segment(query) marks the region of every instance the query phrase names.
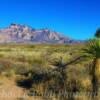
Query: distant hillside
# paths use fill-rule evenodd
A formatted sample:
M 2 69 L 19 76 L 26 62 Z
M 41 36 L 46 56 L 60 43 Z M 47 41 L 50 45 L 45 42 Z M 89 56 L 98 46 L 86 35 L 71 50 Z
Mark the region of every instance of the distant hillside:
M 79 43 L 82 41 L 75 40 L 68 37 L 63 36 L 59 33 L 48 29 L 39 29 L 37 30 L 30 27 L 26 25 L 14 24 L 12 23 L 9 27 L 2 29 L 0 29 L 0 43 L 7 43 L 11 42 L 20 43 L 55 43 L 64 44 L 75 43 Z

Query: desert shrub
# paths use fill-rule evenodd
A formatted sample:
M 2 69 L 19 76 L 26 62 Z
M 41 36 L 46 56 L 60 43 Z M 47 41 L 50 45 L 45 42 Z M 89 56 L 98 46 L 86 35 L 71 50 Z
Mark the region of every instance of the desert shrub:
M 28 72 L 29 72 L 30 68 L 31 68 L 30 64 L 21 62 L 16 62 L 14 65 L 13 70 L 14 70 L 16 74 L 22 75 Z
M 78 91 L 91 91 L 91 78 L 87 71 L 85 67 L 80 65 L 79 63 L 78 65 L 70 66 L 68 68 L 66 74 L 67 72 L 67 82 L 69 83 L 70 87 L 72 87 L 70 83 L 74 80 L 76 83 Z M 67 83 L 68 89 L 69 87 Z
M 13 61 L 9 59 L 10 60 L 6 59 L 0 59 L 0 73 L 7 70 L 12 68 L 14 64 L 14 62 Z

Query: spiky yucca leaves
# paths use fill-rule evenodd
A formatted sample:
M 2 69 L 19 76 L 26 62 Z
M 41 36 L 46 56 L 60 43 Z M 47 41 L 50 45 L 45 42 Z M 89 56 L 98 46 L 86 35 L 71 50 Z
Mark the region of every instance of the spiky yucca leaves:
M 88 57 L 92 58 L 92 59 L 96 58 L 100 58 L 100 39 L 98 38 L 94 38 L 96 39 L 92 39 L 88 40 L 87 44 L 86 45 L 85 49 L 83 49 L 84 53 L 85 56 Z
M 99 88 L 100 74 L 100 39 L 98 38 L 94 38 L 96 39 L 92 39 L 87 42 L 86 47 L 87 48 L 83 49 L 84 53 L 84 56 L 87 58 L 91 59 L 93 64 L 92 64 L 91 68 L 90 72 L 91 71 L 92 80 L 92 84 L 93 92 L 92 90 L 93 95 L 91 96 L 94 96 L 94 92 L 97 96 Z
M 55 65 L 55 67 L 54 71 L 58 71 L 56 72 L 60 74 L 61 75 L 57 78 L 56 83 L 59 84 L 60 89 L 58 91 L 60 90 L 64 92 L 67 91 L 68 95 L 67 93 L 68 97 L 66 98 L 69 100 L 74 100 L 74 93 L 76 93 L 78 89 L 77 90 L 76 84 L 76 80 L 74 80 L 69 84 L 67 84 L 67 75 L 66 71 L 69 65 L 74 64 L 76 63 L 74 62 L 78 62 L 76 61 L 80 60 L 80 57 L 73 58 L 71 61 L 67 62 L 64 61 L 63 57 L 58 58 L 60 59 L 54 59 L 51 63 L 54 67 Z M 61 98 L 64 97 L 64 94 L 62 94 Z M 72 87 L 68 89 L 69 86 L 70 86 Z
M 85 49 L 83 49 L 84 57 L 88 58 L 92 60 L 94 66 L 92 67 L 95 67 L 96 71 L 95 69 L 96 73 L 96 76 L 97 74 L 99 78 L 100 74 L 100 39 L 98 38 L 94 38 L 96 39 L 92 39 L 87 42 Z M 91 69 L 92 71 L 92 68 Z M 94 71 L 93 70 L 93 72 L 94 72 Z

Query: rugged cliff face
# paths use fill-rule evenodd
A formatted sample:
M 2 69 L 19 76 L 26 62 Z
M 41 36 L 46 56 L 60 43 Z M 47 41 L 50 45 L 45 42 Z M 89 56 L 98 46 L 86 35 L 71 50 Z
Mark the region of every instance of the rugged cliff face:
M 0 29 L 0 43 L 16 42 L 17 43 L 62 43 L 60 44 L 67 43 L 78 43 L 81 41 L 78 41 L 71 39 L 67 37 L 62 36 L 60 33 L 53 31 L 52 31 L 48 29 L 39 29 L 37 30 L 32 28 L 25 25 L 16 24 L 12 24 L 8 27 L 3 29 Z

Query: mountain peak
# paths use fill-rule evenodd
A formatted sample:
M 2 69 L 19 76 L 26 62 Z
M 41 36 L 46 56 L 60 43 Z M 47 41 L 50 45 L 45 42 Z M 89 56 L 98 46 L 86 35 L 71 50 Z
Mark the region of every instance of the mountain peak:
M 10 28 L 21 28 L 19 27 L 23 28 L 26 26 L 24 25 L 13 23 L 11 23 L 9 27 Z

